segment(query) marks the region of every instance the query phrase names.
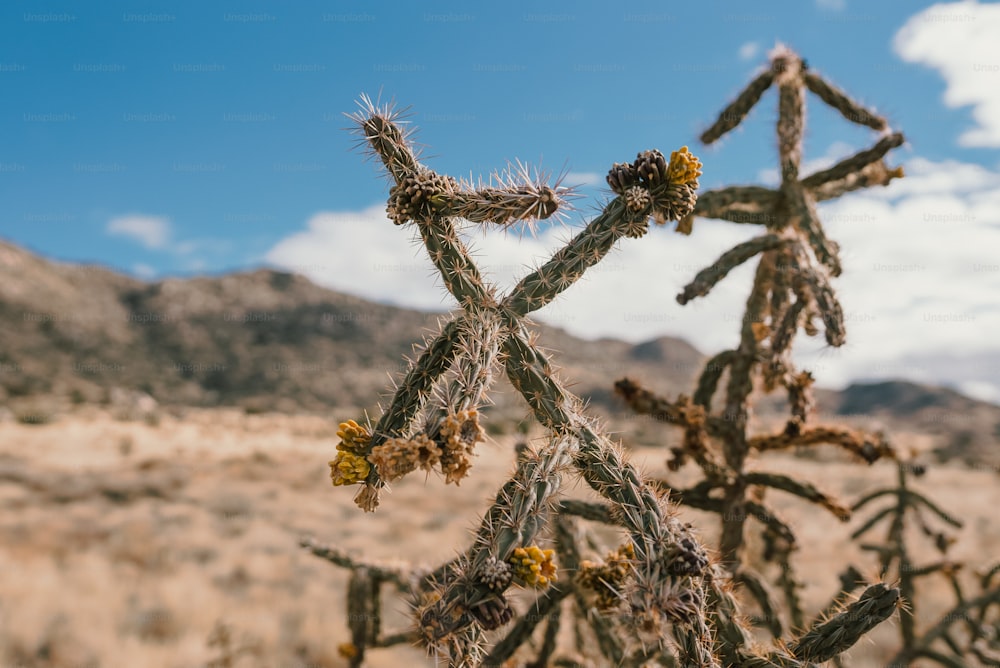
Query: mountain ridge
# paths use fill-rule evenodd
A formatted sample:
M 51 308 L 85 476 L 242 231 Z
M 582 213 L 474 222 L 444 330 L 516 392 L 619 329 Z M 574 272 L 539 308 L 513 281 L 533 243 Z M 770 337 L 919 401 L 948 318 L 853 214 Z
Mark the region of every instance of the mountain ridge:
M 267 268 L 210 276 L 143 281 L 102 266 L 56 262 L 0 240 L 0 397 L 6 403 L 37 395 L 71 396 L 75 402 L 101 403 L 113 389 L 141 390 L 160 403 L 203 407 L 233 405 L 254 411 L 317 412 L 330 410 L 373 411 L 405 369 L 414 344 L 435 332 L 443 315 L 376 303 L 317 285 L 303 276 Z M 614 339 L 582 340 L 557 327 L 536 323 L 541 347 L 558 352 L 552 358 L 574 390 L 606 416 L 625 411 L 611 391 L 614 381 L 626 375 L 667 396 L 690 392 L 706 357 L 684 339 L 666 336 L 634 344 Z M 819 390 L 819 412 L 840 417 L 863 416 L 891 424 L 906 422 L 908 427 L 936 433 L 944 439 L 937 447 L 955 457 L 967 451 L 994 453 L 993 439 L 1000 433 L 1000 408 L 947 389 L 896 380 L 877 383 L 854 383 L 843 391 Z M 494 398 L 500 412 L 524 409 L 501 373 Z M 783 397 L 763 397 L 757 412 L 777 417 L 783 414 Z

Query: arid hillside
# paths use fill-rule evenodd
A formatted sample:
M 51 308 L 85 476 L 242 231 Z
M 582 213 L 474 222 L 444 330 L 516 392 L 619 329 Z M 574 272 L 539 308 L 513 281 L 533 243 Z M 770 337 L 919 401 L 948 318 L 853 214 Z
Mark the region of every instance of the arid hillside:
M 11 244 L 0 242 L 0 397 L 9 418 L 47 423 L 72 404 L 135 404 L 137 396 L 147 395 L 163 406 L 235 406 L 247 411 L 350 415 L 377 414 L 379 401 L 406 367 L 413 344 L 436 330 L 439 316 L 375 303 L 323 288 L 301 276 L 267 270 L 221 276 L 142 282 L 97 266 L 64 264 L 48 260 Z M 995 447 L 1000 427 L 1000 407 L 970 399 L 949 390 L 898 381 L 850 386 L 843 392 L 818 391 L 819 411 L 897 433 L 918 435 L 944 458 L 985 466 L 1000 466 L 1000 448 Z M 635 421 L 612 394 L 613 381 L 628 375 L 665 396 L 688 392 L 706 357 L 688 342 L 667 336 L 635 345 L 615 340 L 585 341 L 556 328 L 539 325 L 542 346 L 555 351 L 555 362 L 595 413 L 613 421 Z M 494 429 L 505 430 L 524 415 L 524 407 L 502 377 L 495 392 Z M 761 417 L 783 412 L 784 397 L 772 396 L 759 403 Z M 633 424 L 639 438 L 656 443 L 665 433 L 654 425 Z

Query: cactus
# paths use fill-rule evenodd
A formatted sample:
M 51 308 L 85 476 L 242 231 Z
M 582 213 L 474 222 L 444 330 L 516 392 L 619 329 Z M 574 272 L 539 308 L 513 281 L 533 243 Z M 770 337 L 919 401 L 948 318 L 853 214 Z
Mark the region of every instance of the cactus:
M 854 188 L 855 171 L 806 187 L 797 180 L 801 123 L 779 127 L 787 189 L 775 194 L 742 189 L 709 194 L 711 210 L 723 213 L 734 203 L 751 208 L 765 201 L 796 219 L 732 251 L 685 290 L 686 300 L 705 294 L 734 266 L 762 254 L 740 349 L 715 357 L 715 366 L 729 369 L 729 402 L 723 417 L 710 414 L 711 399 L 722 377 L 721 368 L 707 367 L 695 397 L 667 403 L 626 382 L 620 389 L 639 407 L 644 401 L 685 428 L 685 448 L 678 458 L 693 457 L 706 471 L 707 485 L 680 491 L 643 478 L 554 373 L 525 317 L 552 301 L 606 255 L 619 240 L 642 238 L 654 224 L 678 221 L 677 232 L 688 234 L 700 201 L 696 194 L 702 164 L 685 146 L 667 156 L 656 150 L 641 151 L 633 162 L 613 164 L 606 179 L 615 197 L 571 240 L 503 297 L 483 279 L 457 231 L 458 221 L 508 226 L 557 216 L 566 206 L 569 190 L 531 178 L 523 164 L 485 187 L 435 173 L 418 161 L 396 110 L 363 97 L 354 119 L 364 147 L 381 162 L 392 181 L 386 213 L 395 224 L 416 226 L 429 256 L 459 306 L 400 379 L 389 407 L 374 424 L 343 423 L 330 477 L 335 485 L 361 487 L 354 500 L 364 511 L 375 511 L 385 485 L 419 468 L 441 471 L 446 483 L 462 481 L 482 433 L 478 418 L 500 367 L 550 437 L 543 446 L 518 448 L 518 467 L 487 508 L 471 547 L 433 571 L 403 571 L 357 560 L 309 538 L 301 546 L 352 573 L 348 595 L 351 641 L 341 648 L 352 665 L 362 665 L 366 650 L 416 640 L 453 666 L 504 665 L 539 632 L 533 665 L 585 665 L 582 657 L 557 656 L 559 628 L 572 622 L 579 652 L 595 651 L 612 665 L 630 665 L 806 667 L 838 655 L 894 612 L 900 592 L 880 583 L 871 584 L 853 603 L 845 599 L 840 611 L 797 634 L 776 634 L 777 642 L 766 645 L 757 641 L 735 593 L 737 583 L 751 588 L 762 583 L 738 567 L 743 521 L 724 530 L 722 562 L 715 560 L 694 531 L 676 517 L 675 501 L 726 513 L 745 509 L 767 517 L 771 511 L 744 496 L 748 487 L 769 486 L 802 496 L 842 516 L 847 510 L 810 485 L 775 474 L 747 474 L 742 467 L 751 446 L 764 450 L 820 441 L 835 441 L 871 459 L 891 452 L 884 440 L 842 428 L 803 428 L 811 401 L 808 376 L 794 373 L 786 354 L 797 327 L 818 314 L 827 317 L 828 340 L 835 346 L 843 341 L 843 322 L 828 278 L 835 264 L 836 246 L 826 239 L 811 207 L 820 188 Z M 785 383 L 795 406 L 797 431 L 751 438 L 745 432 L 746 403 L 765 334 L 781 343 L 772 357 L 771 383 Z M 379 627 L 382 584 L 391 584 L 413 601 L 415 628 L 388 633 Z M 583 559 L 598 543 L 587 521 L 623 528 L 627 537 L 603 562 Z M 800 92 L 775 68 L 742 97 L 758 98 L 774 79 L 782 88 L 782 109 L 801 110 Z M 561 499 L 558 493 L 570 476 L 580 477 L 604 500 L 598 504 Z M 532 615 L 518 615 L 507 598 L 514 585 L 537 592 Z M 773 516 L 766 525 L 789 538 L 792 530 Z M 780 259 L 796 267 L 785 276 L 775 268 Z M 713 437 L 723 442 L 722 457 L 708 446 Z M 727 492 L 721 501 L 708 493 L 719 486 Z M 782 285 L 783 295 L 766 296 L 773 285 Z M 828 85 L 823 94 L 840 94 Z
M 813 332 L 812 320 L 822 320 L 827 344 L 836 348 L 846 341 L 843 313 L 829 279 L 841 273 L 837 244 L 827 238 L 814 207 L 824 187 L 824 199 L 860 187 L 862 173 L 904 139 L 900 133 L 891 133 L 870 148 L 824 171 L 799 179 L 806 90 L 811 90 L 850 119 L 888 133 L 886 122 L 807 69 L 803 59 L 781 46 L 772 55 L 769 68 L 751 83 L 700 138 L 709 144 L 737 126 L 772 84 L 777 84 L 779 96 L 777 129 L 781 182 L 778 190 L 741 186 L 702 193 L 684 225 L 691 230 L 695 215 L 764 225 L 765 233 L 733 248 L 695 276 L 676 298 L 681 305 L 706 294 L 734 268 L 760 255 L 754 282 L 742 320 L 739 347 L 716 354 L 705 366 L 691 399 L 683 395 L 673 402 L 653 394 L 626 377 L 615 384 L 616 391 L 637 412 L 651 415 L 684 429 L 683 447 L 675 448 L 669 467 L 675 470 L 692 458 L 701 468 L 706 480 L 692 489 L 672 491 L 680 502 L 720 513 L 722 520 L 721 557 L 729 572 L 750 583 L 756 576 L 742 572 L 746 518 L 755 517 L 792 545 L 795 536 L 764 506 L 747 498 L 753 488 L 780 490 L 813 502 L 846 522 L 851 512 L 812 485 L 775 474 L 745 472 L 746 458 L 755 452 L 828 443 L 839 445 L 869 462 L 895 454 L 882 435 L 831 426 L 808 424 L 812 405 L 812 375 L 796 370 L 789 354 L 799 327 Z M 748 417 L 755 378 L 766 392 L 783 386 L 789 398 L 791 416 L 782 432 L 770 434 L 748 434 Z M 712 404 L 724 371 L 728 371 L 724 408 L 713 415 Z M 783 583 L 792 616 L 797 614 L 792 585 Z M 883 185 L 902 173 L 882 167 Z M 759 586 L 753 587 L 763 607 L 771 607 Z M 712 490 L 721 491 L 721 498 L 708 496 Z
M 917 659 L 926 659 L 946 667 L 972 665 L 975 660 L 984 665 L 1000 665 L 1000 626 L 997 621 L 1000 610 L 1000 583 L 995 581 L 1000 565 L 986 569 L 978 579 L 979 594 L 969 600 L 958 575 L 964 565 L 946 557 L 954 538 L 943 531 L 932 528 L 924 513 L 929 513 L 954 529 L 962 529 L 962 523 L 910 485 L 910 475 L 921 478 L 926 472 L 926 466 L 911 462 L 899 464 L 896 487 L 875 490 L 863 496 L 852 507 L 857 511 L 882 498 L 894 498 L 893 503 L 875 512 L 853 532 L 852 538 L 859 539 L 885 520 L 889 524 L 883 543 L 862 543 L 861 548 L 878 556 L 880 577 L 892 576 L 897 579 L 904 604 L 901 608 L 899 625 L 901 646 L 890 665 L 908 666 Z M 956 599 L 955 605 L 926 629 L 918 629 L 916 622 L 918 609 L 917 584 L 920 579 L 938 574 L 947 580 Z M 906 527 L 914 520 L 922 535 L 931 540 L 943 559 L 921 566 L 914 564 L 906 537 Z

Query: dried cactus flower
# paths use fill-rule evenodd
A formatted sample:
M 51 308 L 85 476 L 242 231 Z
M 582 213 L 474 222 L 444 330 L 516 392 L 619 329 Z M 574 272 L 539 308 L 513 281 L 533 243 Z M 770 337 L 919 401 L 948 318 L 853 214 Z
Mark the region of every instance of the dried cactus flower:
M 429 217 L 444 208 L 458 187 L 457 183 L 454 179 L 426 170 L 406 177 L 390 189 L 387 211 L 389 218 L 397 225 L 401 225 L 412 220 Z
M 519 547 L 515 549 L 510 559 L 513 568 L 515 577 L 525 584 L 537 588 L 544 588 L 556 579 L 556 572 L 557 568 L 554 562 L 554 550 L 550 549 L 543 550 L 535 545 L 527 548 Z
M 440 427 L 440 437 L 442 445 L 442 451 L 440 457 L 441 470 L 445 475 L 447 484 L 453 482 L 457 484 L 467 475 L 471 465 L 471 456 L 477 443 L 484 440 L 485 434 L 478 420 L 478 410 L 470 409 L 446 416 Z
M 418 468 L 429 471 L 440 461 L 442 449 L 425 434 L 419 434 L 410 439 L 402 438 L 392 438 L 373 448 L 367 459 L 376 469 L 381 477 L 388 482 L 398 479 Z
M 639 153 L 633 164 L 634 171 L 642 183 L 649 187 L 653 187 L 667 180 L 667 161 L 659 150 L 653 149 L 645 151 Z
M 359 650 L 357 646 L 350 642 L 345 642 L 337 645 L 337 651 L 340 656 L 345 659 L 350 660 L 358 656 Z
M 491 557 L 487 561 L 485 565 L 477 574 L 476 580 L 485 585 L 492 591 L 497 592 L 501 592 L 507 589 L 511 582 L 513 575 L 511 565 L 495 557 Z
M 338 450 L 360 454 L 366 451 L 371 440 L 371 435 L 368 429 L 353 420 L 349 420 L 339 424 L 337 435 L 341 440 L 337 447 Z
M 587 561 L 581 562 L 577 582 L 582 586 L 592 590 L 597 594 L 597 608 L 604 613 L 616 607 L 624 600 L 623 593 L 626 581 L 632 570 L 632 561 L 635 557 L 633 546 L 631 542 L 619 547 L 615 552 L 608 554 L 604 564 Z
M 678 575 L 701 575 L 708 566 L 708 559 L 703 548 L 689 537 L 684 537 L 676 544 L 667 549 L 669 561 L 668 570 L 672 573 Z
M 658 193 L 653 202 L 654 206 L 653 219 L 657 224 L 662 225 L 669 221 L 683 220 L 693 212 L 697 201 L 697 181 L 687 183 L 671 183 L 662 193 Z M 684 232 L 685 226 L 679 226 L 678 231 Z
M 494 630 L 506 624 L 513 618 L 514 612 L 506 599 L 501 596 L 500 597 L 488 599 L 471 607 L 469 611 L 471 615 L 485 630 L 490 631 Z
M 614 163 L 612 167 L 609 171 L 606 179 L 613 192 L 622 195 L 636 184 L 636 174 L 633 165 L 629 163 Z
M 690 152 L 687 146 L 683 146 L 681 149 L 672 152 L 667 172 L 667 177 L 672 184 L 686 184 L 697 180 L 702 173 L 702 164 L 700 160 Z
M 445 444 L 446 449 L 453 449 L 461 447 L 471 447 L 484 440 L 485 434 L 479 422 L 479 415 L 476 409 L 462 410 L 446 417 L 441 426 L 441 437 Z
M 627 209 L 634 213 L 639 213 L 646 209 L 651 204 L 651 199 L 648 190 L 640 186 L 631 186 L 623 194 L 624 201 Z
M 364 456 L 347 451 L 343 451 L 338 453 L 335 459 L 329 462 L 331 470 L 331 478 L 333 486 L 341 486 L 363 482 L 370 472 L 370 465 Z

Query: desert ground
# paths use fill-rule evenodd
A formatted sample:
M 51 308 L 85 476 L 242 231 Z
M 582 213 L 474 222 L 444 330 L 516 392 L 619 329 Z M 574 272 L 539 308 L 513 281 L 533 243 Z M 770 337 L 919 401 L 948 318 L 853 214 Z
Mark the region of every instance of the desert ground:
M 352 502 L 353 490 L 329 485 L 327 461 L 335 455 L 337 418 L 248 413 L 234 409 L 161 410 L 142 419 L 125 419 L 97 406 L 81 406 L 45 424 L 25 424 L 8 416 L 0 425 L 0 666 L 71 668 L 133 666 L 173 668 L 216 665 L 288 667 L 345 667 L 336 647 L 348 639 L 343 598 L 348 574 L 298 547 L 299 538 L 309 535 L 377 563 L 405 561 L 430 566 L 446 561 L 468 545 L 471 528 L 513 466 L 514 435 L 501 435 L 482 445 L 472 474 L 458 487 L 416 473 L 396 483 L 375 514 L 363 514 Z M 966 524 L 948 556 L 977 568 L 1000 556 L 1000 489 L 995 472 L 946 466 L 934 468 L 914 483 Z M 875 561 L 848 538 L 860 519 L 844 524 L 804 502 L 772 493 L 769 499 L 796 528 L 802 545 L 797 558 L 807 612 L 816 613 L 836 590 L 839 573 L 848 561 L 871 574 Z M 756 468 L 794 473 L 851 502 L 866 491 L 894 481 L 892 464 L 867 467 L 835 454 L 816 460 L 785 454 L 757 460 Z M 890 656 L 899 631 L 891 620 L 849 652 L 847 666 L 878 666 Z M 367 665 L 375 667 L 434 665 L 417 647 L 371 651 Z M 925 585 L 918 623 L 925 624 L 951 605 L 946 582 Z M 663 448 L 634 447 L 631 459 L 651 475 L 665 475 Z M 391 599 L 384 629 L 405 629 L 407 602 Z M 688 510 L 707 542 L 713 542 L 715 520 Z M 218 663 L 223 654 L 216 639 L 227 631 L 232 664 Z M 918 563 L 939 558 L 915 536 Z M 570 495 L 588 495 L 580 483 L 568 486 Z

